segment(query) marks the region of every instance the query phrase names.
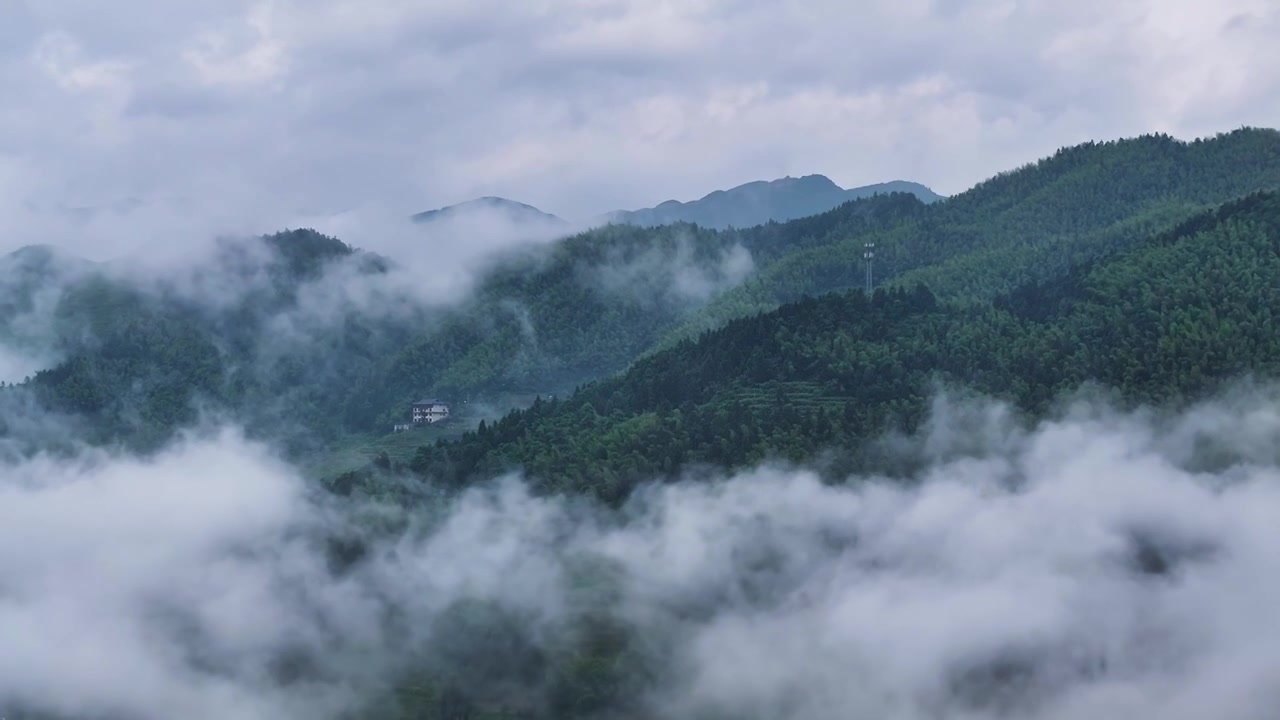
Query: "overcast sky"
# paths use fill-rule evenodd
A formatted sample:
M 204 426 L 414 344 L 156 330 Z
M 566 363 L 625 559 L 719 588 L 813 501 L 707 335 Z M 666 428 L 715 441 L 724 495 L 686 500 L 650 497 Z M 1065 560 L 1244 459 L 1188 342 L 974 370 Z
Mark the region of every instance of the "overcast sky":
M 649 206 L 668 198 L 687 199 L 749 180 L 821 172 L 844 186 L 910 178 L 952 195 L 983 178 L 1080 141 L 1163 131 L 1186 138 L 1252 125 L 1274 126 L 1280 113 L 1280 3 L 1275 0 L 864 0 L 520 0 L 117 0 L 0 0 L 0 250 L 34 241 L 59 241 L 68 208 L 109 208 L 109 236 L 160 236 L 177 231 L 266 231 L 305 218 L 369 207 L 402 214 L 489 194 L 511 197 L 575 220 L 611 209 Z

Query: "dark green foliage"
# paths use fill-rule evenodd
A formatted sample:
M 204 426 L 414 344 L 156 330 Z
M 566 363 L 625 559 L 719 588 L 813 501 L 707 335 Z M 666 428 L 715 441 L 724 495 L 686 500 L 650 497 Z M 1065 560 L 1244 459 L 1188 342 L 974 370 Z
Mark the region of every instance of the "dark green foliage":
M 67 360 L 17 390 L 87 420 L 102 442 L 122 439 L 153 448 L 204 408 L 231 411 L 264 433 L 285 417 L 314 449 L 347 430 L 386 422 L 416 396 L 518 386 L 570 385 L 630 365 L 626 373 L 588 384 L 567 399 L 547 399 L 416 452 L 413 469 L 456 489 L 500 470 L 523 467 L 542 491 L 582 493 L 617 504 L 641 481 L 696 472 L 697 467 L 738 468 L 772 458 L 827 463 L 833 475 L 884 466 L 873 440 L 889 429 L 917 429 L 939 384 L 969 388 L 1008 399 L 1028 413 L 1039 413 L 1086 382 L 1102 382 L 1129 402 L 1180 404 L 1244 373 L 1279 373 L 1280 194 L 1258 192 L 1199 215 L 1193 210 L 1274 183 L 1276 134 L 1250 130 L 1191 145 L 1158 137 L 1074 148 L 933 207 L 901 194 L 857 201 L 820 216 L 728 234 L 686 226 L 655 231 L 615 226 L 571 238 L 532 258 L 513 259 L 495 270 L 472 301 L 444 313 L 376 319 L 343 312 L 297 347 L 263 345 L 275 318 L 300 307 L 303 287 L 337 262 L 359 261 L 358 271 L 375 277 L 389 266 L 315 233 L 300 230 L 265 239 L 264 247 L 229 245 L 222 261 L 256 269 L 265 246 L 267 283 L 225 309 L 92 278 L 74 285 L 59 307 L 58 331 Z M 434 640 L 419 663 L 388 679 L 382 702 L 357 718 L 645 717 L 645 689 L 657 685 L 650 643 L 617 612 L 619 588 L 608 567 L 588 566 L 574 579 L 563 624 L 534 639 L 531 618 L 488 601 L 460 601 L 424 631 Z M 604 271 L 621 265 L 660 269 L 670 257 L 709 273 L 738 245 L 750 250 L 762 274 L 694 319 L 663 273 L 638 272 L 611 286 Z M 393 497 L 409 506 L 427 493 L 419 487 L 385 489 L 397 476 L 397 461 L 386 453 L 327 484 L 338 495 Z M 858 284 L 861 244 L 874 237 L 893 282 L 868 298 L 859 293 L 804 295 Z M 340 575 L 359 565 L 368 549 L 359 538 L 333 538 L 325 547 L 331 571 Z M 1172 572 L 1178 557 L 1160 555 L 1136 539 L 1134 562 L 1146 573 Z M 668 332 L 669 348 L 642 354 Z
M 264 244 L 273 251 L 281 261 L 278 267 L 284 276 L 295 278 L 302 277 L 314 277 L 319 274 L 328 261 L 353 254 L 354 249 L 337 239 L 320 234 L 310 230 L 286 230 L 286 231 L 263 237 Z
M 376 706 L 360 716 L 390 720 L 426 718 L 523 718 L 541 720 L 567 718 L 643 717 L 646 692 L 656 687 L 659 668 L 643 651 L 657 639 L 641 637 L 636 628 L 620 617 L 621 577 L 606 560 L 582 557 L 568 563 L 563 616 L 548 624 L 546 618 L 526 617 L 494 601 L 470 599 L 457 601 L 432 620 L 424 656 L 399 678 Z
M 88 419 L 94 435 L 103 440 L 120 435 L 122 429 L 142 446 L 151 446 L 168 437 L 170 429 L 189 424 L 195 419 L 197 396 L 216 394 L 225 379 L 220 353 L 207 334 L 200 332 L 189 308 L 168 307 L 144 295 L 102 281 L 92 281 L 68 294 L 59 309 L 64 315 L 80 322 L 68 322 L 66 329 L 82 332 L 87 344 L 56 368 L 37 373 L 32 383 L 37 394 L 53 410 L 78 414 Z
M 456 442 L 421 448 L 413 466 L 417 471 L 456 484 L 509 467 L 522 466 L 547 489 L 586 492 L 610 501 L 621 500 L 638 480 L 677 474 L 690 463 L 739 468 L 772 457 L 801 461 L 830 446 L 851 449 L 855 467 L 862 443 L 892 428 L 914 430 L 926 415 L 929 400 L 939 382 L 961 385 L 1011 400 L 1028 412 L 1044 412 L 1058 396 L 1093 381 L 1113 387 L 1131 402 L 1178 403 L 1245 373 L 1273 374 L 1280 370 L 1280 295 L 1274 288 L 1280 273 L 1280 194 L 1263 192 L 1202 215 L 1132 251 L 1080 267 L 1055 280 L 1023 286 L 985 307 L 941 303 L 926 288 L 878 290 L 872 299 L 856 293 L 801 300 L 772 312 L 741 320 L 642 360 L 620 377 L 590 385 L 563 402 L 538 402 Z
M 236 414 L 253 429 L 309 429 L 313 432 L 293 434 L 313 442 L 333 437 L 341 429 L 332 421 L 334 388 L 352 374 L 363 371 L 405 337 L 390 328 L 378 328 L 378 337 L 371 337 L 369 327 L 341 316 L 316 342 L 285 343 L 271 332 L 272 319 L 299 308 L 298 290 L 308 281 L 318 279 L 328 265 L 351 257 L 355 251 L 338 240 L 300 229 L 262 238 L 259 242 L 224 241 L 220 247 L 215 270 L 232 279 L 263 277 L 257 284 L 249 281 L 221 307 L 194 293 L 164 285 L 138 286 L 97 271 L 67 285 L 58 304 L 51 332 L 65 361 L 36 375 L 27 387 L 48 409 L 84 418 L 91 442 L 124 442 L 136 448 L 157 448 L 177 430 L 194 423 L 202 411 Z M 380 258 L 363 257 L 362 272 L 380 273 Z
M 1244 130 L 1189 144 L 1161 136 L 1073 147 L 1030 166 L 1002 174 L 956 197 L 929 205 L 906 193 L 855 200 L 817 216 L 722 233 L 685 224 L 655 229 L 610 225 L 507 259 L 490 272 L 470 299 L 453 308 L 426 311 L 394 297 L 376 312 L 341 305 L 300 338 L 278 331 L 279 318 L 309 310 L 306 289 L 326 285 L 326 270 L 342 262 L 358 276 L 377 279 L 392 264 L 309 230 L 295 230 L 264 238 L 261 243 L 227 243 L 217 260 L 228 275 L 267 278 L 228 307 L 207 307 L 173 291 L 143 292 L 99 279 L 79 280 L 59 308 L 57 352 L 66 362 L 35 379 L 35 391 L 55 409 L 84 414 L 103 437 L 156 444 L 203 409 L 235 415 L 255 433 L 283 439 L 298 453 L 313 452 L 349 434 L 380 434 L 405 419 L 408 403 L 426 394 L 458 401 L 511 394 L 556 393 L 624 369 L 641 356 L 802 297 L 861 286 L 863 242 L 877 243 L 877 277 L 888 287 L 926 285 L 944 301 L 978 305 L 1024 285 L 1053 282 L 1079 265 L 1128 249 L 1218 203 L 1280 184 L 1280 133 Z M 777 379 L 791 396 L 841 398 L 844 390 L 817 384 L 797 369 L 797 380 Z M 767 446 L 757 439 L 752 457 L 768 452 L 801 454 L 800 445 Z M 18 264 L 35 273 L 49 263 L 38 252 Z M 733 265 L 748 252 L 756 272 L 737 285 L 745 268 Z M 647 462 L 675 466 L 683 456 L 675 453 Z M 24 296 L 20 291 L 4 301 L 21 310 Z M 653 431 L 662 445 L 668 417 Z M 741 400 L 757 402 L 760 388 L 752 388 Z M 838 402 L 826 400 L 827 412 L 842 411 Z
M 380 410 L 382 421 L 420 387 L 451 395 L 507 389 L 554 390 L 613 373 L 656 345 L 661 347 L 804 296 L 861 286 L 863 243 L 877 243 L 877 278 L 909 287 L 921 281 L 945 299 L 984 302 L 1019 285 L 1058 276 L 1079 263 L 1130 247 L 1212 206 L 1257 190 L 1280 187 L 1280 133 L 1247 129 L 1188 144 L 1160 135 L 1063 149 L 1048 159 L 1001 175 L 947 201 L 928 205 L 908 193 L 897 193 L 856 200 L 819 215 L 737 231 L 713 232 L 687 225 L 648 230 L 605 227 L 564 241 L 531 272 L 527 260 L 507 265 L 489 280 L 476 303 L 440 333 L 426 334 L 400 354 L 359 400 L 366 409 L 348 416 L 353 427 L 375 421 L 369 411 Z M 652 260 L 676 258 L 681 247 L 688 249 L 685 265 L 701 270 L 713 269 L 729 248 L 740 247 L 751 253 L 757 273 L 740 286 L 713 294 L 704 308 L 698 298 L 674 296 L 663 284 L 670 269 Z M 600 292 L 600 271 L 627 265 L 648 269 L 630 278 L 629 292 Z
M 910 286 L 921 281 L 946 300 L 985 301 L 1024 283 L 1055 277 L 1081 262 L 1130 247 L 1204 210 L 1255 191 L 1280 188 L 1280 133 L 1273 130 L 1243 129 L 1206 140 L 1181 142 L 1163 135 L 1063 148 L 1049 158 L 999 175 L 947 200 L 927 206 L 917 203 L 887 217 L 870 222 L 847 222 L 858 202 L 801 222 L 812 227 L 802 248 L 763 267 L 757 280 L 718 299 L 692 327 L 694 331 L 717 326 L 725 319 L 798 300 L 801 296 L 860 286 L 863 275 L 863 244 L 876 243 L 876 277 Z
M 1068 148 L 1041 162 L 998 177 L 946 202 L 927 205 L 906 192 L 855 200 L 820 215 L 738 231 L 716 232 L 685 224 L 652 230 L 614 225 L 567 238 L 545 253 L 513 258 L 493 271 L 473 300 L 424 329 L 370 375 L 357 379 L 341 416 L 347 430 L 362 431 L 400 421 L 405 405 L 421 393 L 464 398 L 513 391 L 553 393 L 618 371 L 649 350 L 802 297 L 861 285 L 863 242 L 878 242 L 877 276 L 907 286 L 923 281 L 943 298 L 985 301 L 1024 282 L 1055 277 L 1078 263 L 1127 247 L 1216 203 L 1263 188 L 1280 187 L 1280 135 L 1272 131 L 1243 130 L 1206 141 L 1185 144 L 1160 136 Z M 758 274 L 735 289 L 722 273 L 725 257 L 737 247 L 750 253 Z M 700 274 L 711 280 L 706 297 L 673 292 L 673 277 L 679 272 Z

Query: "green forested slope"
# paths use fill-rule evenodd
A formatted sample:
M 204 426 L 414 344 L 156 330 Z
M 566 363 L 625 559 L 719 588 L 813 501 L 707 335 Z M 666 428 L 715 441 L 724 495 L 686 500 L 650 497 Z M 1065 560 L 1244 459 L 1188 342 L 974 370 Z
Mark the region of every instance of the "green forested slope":
M 311 321 L 305 343 L 283 344 L 290 315 L 309 311 L 317 289 L 355 275 L 373 284 L 394 270 L 393 261 L 368 255 L 317 233 L 299 230 L 226 246 L 218 261 L 224 276 L 266 278 L 230 303 L 210 305 L 168 290 L 136 287 L 101 274 L 78 276 L 58 308 L 56 354 L 65 361 L 37 377 L 31 387 L 54 409 L 84 416 L 103 436 L 157 442 L 204 412 L 231 414 L 261 432 L 299 439 L 301 448 L 325 445 L 347 434 L 378 434 L 402 419 L 408 403 L 423 395 L 478 399 L 516 393 L 551 393 L 620 371 L 649 352 L 802 297 L 861 285 L 863 243 L 877 243 L 877 277 L 888 286 L 912 287 L 923 281 L 940 300 L 981 304 L 1018 286 L 1055 279 L 1082 263 L 1131 247 L 1214 204 L 1280 184 L 1280 132 L 1244 130 L 1189 144 L 1158 136 L 1078 146 L 997 177 L 947 201 L 926 205 L 911 195 L 894 194 L 853 201 L 821 215 L 731 232 L 717 232 L 686 224 L 653 229 L 609 225 L 506 259 L 484 277 L 474 295 L 457 306 L 431 310 L 406 305 L 393 313 L 341 306 Z M 6 292 L 3 304 L 21 309 L 25 295 Z M 343 264 L 357 267 L 334 280 L 326 273 Z M 35 288 L 28 274 L 16 288 Z
M 808 221 L 829 223 L 832 229 L 764 267 L 755 279 L 724 295 L 682 328 L 683 335 L 715 327 L 730 319 L 812 295 L 862 285 L 864 243 L 876 243 L 876 278 L 909 286 L 922 281 L 943 299 L 986 301 L 1021 284 L 1053 277 L 1082 261 L 1129 247 L 1202 211 L 1252 192 L 1280 188 L 1280 132 L 1248 128 L 1188 143 L 1159 135 L 1063 148 L 1049 158 L 1001 174 L 943 202 L 906 208 L 888 221 L 846 224 L 840 222 L 848 207 Z
M 650 229 L 612 225 L 566 239 L 534 262 L 524 257 L 503 265 L 489 277 L 473 300 L 439 327 L 420 333 L 356 388 L 343 415 L 348 428 L 386 425 L 415 394 L 435 394 L 456 397 L 505 391 L 551 392 L 618 371 L 649 350 L 801 297 L 861 285 L 863 242 L 877 242 L 877 277 L 909 286 L 922 281 L 944 299 L 986 300 L 1023 282 L 1054 277 L 1076 264 L 1135 244 L 1211 206 L 1260 189 L 1280 187 L 1280 132 L 1248 129 L 1188 144 L 1162 136 L 1078 146 L 992 179 L 955 198 L 928 206 L 909 194 L 883 195 L 851 202 L 822 215 L 719 233 L 687 224 Z M 729 267 L 739 251 L 749 252 L 754 270 L 742 283 Z M 680 293 L 679 280 L 692 276 L 705 282 L 704 294 Z
M 549 487 L 594 493 L 609 499 L 621 498 L 636 480 L 675 472 L 690 462 L 739 467 L 772 456 L 801 460 L 829 446 L 851 450 L 848 462 L 858 463 L 860 443 L 894 426 L 910 430 L 923 418 L 937 381 L 960 385 L 1010 399 L 1029 412 L 1043 411 L 1058 395 L 1091 381 L 1114 387 L 1129 401 L 1176 403 L 1244 373 L 1272 374 L 1280 369 L 1280 292 L 1280 195 L 1264 192 L 1200 216 L 1128 252 L 1082 266 L 1055 280 L 1025 285 L 985 306 L 944 303 L 925 288 L 881 290 L 871 300 L 857 293 L 811 298 L 728 326 L 639 361 L 625 375 L 591 385 L 565 401 L 538 403 L 454 442 L 421 449 L 414 465 L 420 472 L 454 482 L 520 465 Z
M 338 240 L 309 231 L 292 231 L 243 242 L 226 242 L 204 276 L 239 285 L 237 291 L 223 290 L 218 300 L 159 282 L 139 284 L 100 269 L 64 285 L 45 339 L 66 359 L 12 392 L 30 392 L 48 409 L 83 419 L 88 441 L 107 443 L 121 441 L 139 447 L 155 447 L 206 412 L 213 417 L 229 413 L 255 431 L 280 430 L 272 436 L 306 437 L 308 447 L 334 438 L 338 429 L 331 416 L 334 393 L 353 375 L 368 371 L 383 355 L 407 340 L 405 329 L 388 323 L 374 329 L 352 321 L 349 312 L 336 313 L 322 333 L 298 342 L 285 342 L 272 323 L 299 309 L 300 292 L 307 283 L 319 280 L 333 263 L 351 260 L 361 272 L 376 276 L 385 270 L 385 260 L 358 253 Z
M 200 411 L 230 415 L 265 433 L 304 441 L 299 449 L 324 445 L 347 433 L 378 433 L 403 420 L 408 403 L 427 393 L 456 398 L 554 390 L 617 371 L 648 347 L 680 314 L 750 269 L 736 238 L 688 226 L 653 229 L 610 227 L 566 239 L 546 251 L 513 255 L 491 272 L 470 300 L 443 308 L 420 307 L 394 292 L 396 282 L 385 282 L 394 264 L 309 230 L 224 243 L 204 277 L 216 277 L 217 297 L 159 282 L 138 284 L 119 274 L 95 271 L 65 284 L 47 334 L 61 363 L 36 375 L 28 386 L 49 408 L 83 417 L 94 430 L 93 439 L 154 445 L 197 418 Z M 391 308 L 358 306 L 343 300 L 342 283 L 385 284 Z M 8 301 L 21 310 L 33 285 L 25 276 Z

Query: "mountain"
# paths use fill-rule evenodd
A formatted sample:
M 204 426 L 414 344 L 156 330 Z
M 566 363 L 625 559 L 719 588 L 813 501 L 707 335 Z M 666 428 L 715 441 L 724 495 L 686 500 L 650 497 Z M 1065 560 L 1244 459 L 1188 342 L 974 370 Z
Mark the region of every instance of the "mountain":
M 836 473 L 893 471 L 876 465 L 875 447 L 867 442 L 894 428 L 913 431 L 925 417 L 937 382 L 974 389 L 1009 400 L 1028 413 L 1041 414 L 1059 397 L 1091 381 L 1115 389 L 1125 400 L 1150 404 L 1183 403 L 1249 372 L 1265 378 L 1280 375 L 1280 293 L 1274 293 L 1274 278 L 1280 276 L 1280 193 L 1259 193 L 1200 215 L 1125 252 L 1083 264 L 1052 281 L 1026 284 L 982 307 L 941 302 L 924 286 L 830 295 L 786 305 L 770 313 L 744 319 L 641 360 L 622 376 L 590 385 L 565 401 L 540 402 L 449 444 L 420 448 L 413 465 L 421 474 L 459 484 L 518 466 L 550 486 L 621 501 L 638 481 L 677 474 L 692 463 L 741 468 L 775 456 L 804 462 L 826 448 L 847 448 Z
M 1280 131 L 1246 128 L 1186 143 L 1162 134 L 1066 147 L 1047 158 L 998 175 L 942 203 L 927 204 L 899 195 L 857 201 L 820 215 L 757 229 L 771 239 L 758 240 L 757 269 L 750 281 L 719 296 L 668 339 L 668 343 L 724 324 L 727 320 L 766 311 L 807 296 L 862 286 L 865 273 L 864 244 L 875 243 L 874 273 L 877 282 L 925 283 L 942 298 L 985 302 L 1024 283 L 1058 276 L 1081 262 L 1130 247 L 1196 214 L 1254 191 L 1280 188 Z
M 50 320 L 46 315 L 52 311 L 52 301 L 56 298 L 58 288 L 82 280 L 98 270 L 98 265 L 49 245 L 33 245 L 24 247 L 0 257 L 0 342 L 27 350 L 40 351 Z
M 781 222 L 824 212 L 850 200 L 898 192 L 913 194 L 927 204 L 943 198 L 924 186 L 914 182 L 896 181 L 844 190 L 823 175 L 809 175 L 798 178 L 788 177 L 771 181 L 758 181 L 711 193 L 698 200 L 685 203 L 669 200 L 655 207 L 633 211 L 619 211 L 606 215 L 605 219 L 613 223 L 655 226 L 676 223 L 690 223 L 713 229 L 746 228 L 772 221 Z
M 424 223 L 480 217 L 493 217 L 512 223 L 562 227 L 569 225 L 566 221 L 554 215 L 544 212 L 533 206 L 499 197 L 488 196 L 416 214 L 411 217 L 414 222 Z
M 191 287 L 138 288 L 107 278 L 72 286 L 57 308 L 60 365 L 36 376 L 29 389 L 62 412 L 84 416 L 93 428 L 159 441 L 195 417 L 197 407 L 251 416 L 250 430 L 305 440 L 299 452 L 389 430 L 419 396 L 488 403 L 499 412 L 520 404 L 509 398 L 568 393 L 576 386 L 613 375 L 692 338 L 811 296 L 862 286 L 864 242 L 877 242 L 876 279 L 883 286 L 909 289 L 922 282 L 944 307 L 983 306 L 1021 287 L 1056 280 L 1092 262 L 1142 246 L 1201 212 L 1259 190 L 1280 188 L 1280 132 L 1243 130 L 1189 144 L 1159 135 L 1067 148 L 1037 163 L 1003 173 L 946 202 L 926 204 L 912 194 L 894 193 L 855 200 L 816 216 L 722 232 L 685 224 L 655 227 L 610 225 L 532 247 L 498 261 L 463 303 L 425 309 L 403 290 L 413 284 L 395 265 L 308 230 L 234 243 Z M 202 300 L 192 292 L 247 285 L 242 295 Z
M 197 419 L 201 407 L 233 415 L 253 433 L 279 440 L 310 436 L 320 443 L 338 436 L 341 425 L 333 422 L 334 403 L 344 387 L 409 340 L 409 329 L 423 321 L 420 313 L 411 312 L 388 319 L 370 318 L 366 310 L 350 304 L 314 306 L 342 296 L 330 278 L 339 276 L 350 287 L 378 283 L 388 270 L 387 261 L 310 230 L 295 230 L 262 237 L 222 240 L 211 260 L 197 268 L 143 281 L 108 266 L 69 276 L 42 275 L 42 284 L 17 289 L 8 300 L 17 328 L 40 327 L 45 354 L 64 358 L 59 364 L 40 371 L 23 388 L 49 410 L 84 420 L 87 441 L 154 448 Z M 47 263 L 48 253 L 37 248 L 19 256 Z M 285 419 L 305 433 L 273 431 Z M 386 302 L 410 308 L 394 293 L 385 295 Z
M 0 278 L 10 280 L 15 275 L 47 277 L 60 275 L 81 274 L 91 271 L 96 264 L 80 258 L 56 246 L 41 244 L 24 246 L 0 257 Z

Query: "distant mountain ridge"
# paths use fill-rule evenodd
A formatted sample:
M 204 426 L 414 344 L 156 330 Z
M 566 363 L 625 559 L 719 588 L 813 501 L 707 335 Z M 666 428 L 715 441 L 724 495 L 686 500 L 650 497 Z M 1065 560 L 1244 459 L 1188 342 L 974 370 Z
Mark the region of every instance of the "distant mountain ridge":
M 621 502 L 638 483 L 679 475 L 670 469 L 701 465 L 737 469 L 774 456 L 800 463 L 826 450 L 851 451 L 829 469 L 833 477 L 894 471 L 877 448 L 862 443 L 898 428 L 912 433 L 922 426 L 939 381 L 994 395 L 1036 418 L 1052 411 L 1055 401 L 1092 382 L 1127 400 L 1148 405 L 1191 402 L 1248 373 L 1274 378 L 1280 373 L 1280 340 L 1270 323 L 1280 312 L 1280 295 L 1270 291 L 1280 265 L 1280 193 L 1261 191 L 1197 215 L 1121 251 L 1078 264 L 1055 277 L 1018 286 L 988 302 L 972 306 L 938 299 L 925 285 L 884 287 L 868 297 L 859 291 L 810 298 L 734 322 L 639 361 L 619 375 L 585 386 L 572 396 L 516 412 L 449 445 L 423 446 L 414 458 L 414 470 L 457 486 L 518 467 L 543 487 Z M 1179 298 L 1177 313 L 1163 312 L 1147 281 L 1158 283 Z
M 926 204 L 913 195 L 897 193 L 855 200 L 818 215 L 731 231 L 685 226 L 652 229 L 624 223 L 595 228 L 505 259 L 485 273 L 467 300 L 457 306 L 417 308 L 387 264 L 313 231 L 294 231 L 257 238 L 232 238 L 213 264 L 219 302 L 210 304 L 174 282 L 134 284 L 127 273 L 92 273 L 81 282 L 48 281 L 51 250 L 32 247 L 0 261 L 0 335 L 8 319 L 33 317 L 11 333 L 35 327 L 53 339 L 48 355 L 66 359 L 15 392 L 102 430 L 96 442 L 158 442 L 198 416 L 197 407 L 223 408 L 241 415 L 251 432 L 282 436 L 294 453 L 401 422 L 408 404 L 426 395 L 482 399 L 554 392 L 557 396 L 732 323 L 830 292 L 861 288 L 865 276 L 864 243 L 876 243 L 876 287 L 912 287 L 920 281 L 943 303 L 980 305 L 1032 283 L 1048 283 L 1090 262 L 1131 249 L 1216 206 L 1262 190 L 1280 190 L 1280 131 L 1245 129 L 1193 142 L 1151 136 L 1073 146 L 985 181 L 945 202 Z M 298 318 L 319 318 L 313 300 L 353 274 L 356 291 L 392 302 L 349 303 L 346 288 L 335 286 L 316 337 L 288 343 L 275 331 Z M 39 291 L 53 284 L 62 288 L 56 306 L 37 318 Z M 763 357 L 750 376 L 763 383 L 788 368 Z M 646 403 L 665 381 L 629 383 L 627 391 Z M 1134 288 L 1164 282 L 1160 277 L 1135 275 Z M 1058 357 L 1069 347 L 1051 347 L 1027 357 Z M 317 338 L 326 350 L 324 362 L 315 362 Z M 242 288 L 224 302 L 222 286 Z M 754 394 L 768 401 L 778 394 L 769 388 Z M 843 358 L 857 351 L 826 346 Z M 797 373 L 811 365 L 792 357 Z M 900 377 L 892 366 L 877 376 Z M 1233 277 L 1210 267 L 1213 278 Z M 870 341 L 855 332 L 850 343 Z
M 648 227 L 683 222 L 687 222 L 714 229 L 743 228 L 764 224 L 771 221 L 780 222 L 823 213 L 851 200 L 898 192 L 912 194 L 925 203 L 932 203 L 943 198 L 924 185 L 907 181 L 894 181 L 848 189 L 844 189 L 823 175 L 814 174 L 795 178 L 790 176 L 770 181 L 757 181 L 710 193 L 699 200 L 684 202 L 669 200 L 654 207 L 631 211 L 618 211 L 604 215 L 604 221 L 620 224 L 630 224 Z
M 587 225 L 622 224 L 650 227 L 680 223 L 692 223 L 708 229 L 748 228 L 774 221 L 779 222 L 821 214 L 851 200 L 895 193 L 911 194 L 927 204 L 944 198 L 922 184 L 900 180 L 847 189 L 842 188 L 823 175 L 814 174 L 800 177 L 786 177 L 770 181 L 754 181 L 725 190 L 717 190 L 697 200 L 686 202 L 669 200 L 654 207 L 631 211 L 621 210 L 597 216 Z M 512 223 L 531 223 L 568 229 L 573 223 L 531 205 L 496 196 L 487 196 L 416 214 L 410 217 L 417 224 L 494 214 Z
M 566 220 L 527 204 L 495 196 L 483 197 L 444 207 L 415 214 L 410 218 L 417 223 L 425 223 L 487 213 L 496 213 L 513 222 L 532 222 L 550 225 L 570 225 Z

